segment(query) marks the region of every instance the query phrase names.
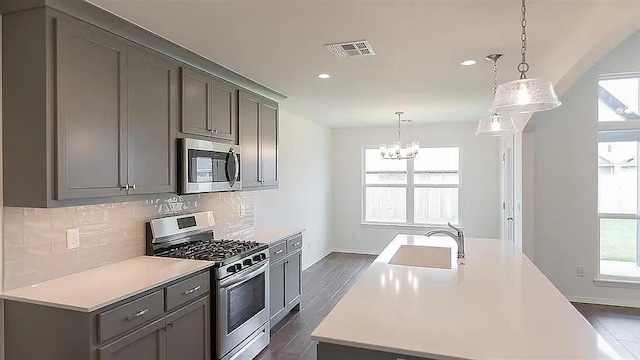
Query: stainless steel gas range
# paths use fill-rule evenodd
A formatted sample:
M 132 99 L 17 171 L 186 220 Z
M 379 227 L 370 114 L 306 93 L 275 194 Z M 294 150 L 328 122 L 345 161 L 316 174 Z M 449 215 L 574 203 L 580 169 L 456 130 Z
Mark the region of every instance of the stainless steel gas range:
M 269 344 L 269 262 L 267 245 L 249 241 L 215 239 L 213 231 L 214 221 L 212 211 L 154 219 L 147 223 L 147 255 L 213 261 L 214 265 L 212 269 L 212 316 L 212 358 L 218 360 L 251 360 Z

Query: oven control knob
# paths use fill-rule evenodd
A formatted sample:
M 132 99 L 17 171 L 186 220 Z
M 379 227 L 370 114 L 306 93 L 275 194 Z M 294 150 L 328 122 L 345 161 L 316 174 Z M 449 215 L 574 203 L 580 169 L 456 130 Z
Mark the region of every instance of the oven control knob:
M 258 255 L 253 256 L 253 261 L 258 262 L 262 260 L 261 254 L 256 254 Z
M 264 253 L 260 253 L 262 254 L 259 254 L 261 260 L 265 260 L 267 257 L 268 256 Z
M 251 266 L 253 263 L 252 259 L 246 259 L 243 261 L 243 265 L 247 266 Z
M 228 267 L 227 271 L 230 273 L 234 273 L 240 271 L 242 269 L 242 265 L 240 264 L 236 264 Z

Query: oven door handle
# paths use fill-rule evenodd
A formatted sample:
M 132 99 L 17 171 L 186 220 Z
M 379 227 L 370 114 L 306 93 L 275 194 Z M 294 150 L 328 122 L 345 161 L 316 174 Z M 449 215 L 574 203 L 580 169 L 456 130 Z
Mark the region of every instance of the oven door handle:
M 269 265 L 267 261 L 265 264 L 256 269 L 249 272 L 245 274 L 240 273 L 236 276 L 233 276 L 229 279 L 225 279 L 220 281 L 218 286 L 222 289 L 227 288 L 246 281 L 262 273 L 266 272 Z

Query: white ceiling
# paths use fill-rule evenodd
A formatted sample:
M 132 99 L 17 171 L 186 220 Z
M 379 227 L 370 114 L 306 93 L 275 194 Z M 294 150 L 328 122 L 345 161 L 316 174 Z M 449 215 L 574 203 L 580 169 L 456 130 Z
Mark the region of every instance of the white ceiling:
M 406 111 L 406 117 L 418 122 L 474 121 L 485 115 L 491 100 L 491 65 L 483 59 L 488 53 L 501 52 L 507 55 L 500 63 L 501 83 L 516 78 L 520 47 L 519 0 L 358 0 L 236 0 L 232 1 L 198 0 L 183 1 L 159 0 L 89 0 L 100 6 L 288 96 L 283 105 L 286 109 L 332 127 L 393 125 L 396 110 Z M 603 41 L 622 41 L 624 36 L 611 39 L 611 34 L 622 28 L 640 28 L 640 0 L 533 0 L 528 3 L 528 20 L 530 77 L 540 77 L 557 82 L 586 55 Z M 324 43 L 369 39 L 376 56 L 336 60 L 325 50 Z M 472 67 L 461 67 L 459 61 L 475 58 L 479 63 Z M 321 81 L 316 75 L 327 71 L 334 77 Z

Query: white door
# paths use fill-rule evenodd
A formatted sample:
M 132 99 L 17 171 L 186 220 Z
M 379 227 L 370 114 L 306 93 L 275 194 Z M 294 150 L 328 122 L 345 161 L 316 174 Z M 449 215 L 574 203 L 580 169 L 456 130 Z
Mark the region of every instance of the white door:
M 513 147 L 505 147 L 503 155 L 503 189 L 504 192 L 503 197 L 502 211 L 503 235 L 503 239 L 514 243 L 514 181 Z

